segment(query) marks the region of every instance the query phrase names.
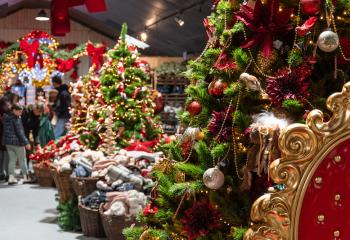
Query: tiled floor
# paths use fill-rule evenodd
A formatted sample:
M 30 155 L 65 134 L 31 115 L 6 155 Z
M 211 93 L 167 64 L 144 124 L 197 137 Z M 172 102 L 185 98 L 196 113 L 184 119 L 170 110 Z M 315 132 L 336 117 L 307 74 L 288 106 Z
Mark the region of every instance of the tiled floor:
M 57 218 L 57 213 L 56 209 L 57 203 L 54 198 L 56 190 L 52 188 L 41 188 L 36 185 L 26 185 L 8 186 L 2 182 L 0 184 L 0 240 L 57 240 L 92 240 L 96 238 L 89 238 L 85 237 L 80 233 L 76 233 L 64 232 L 60 230 L 56 222 Z

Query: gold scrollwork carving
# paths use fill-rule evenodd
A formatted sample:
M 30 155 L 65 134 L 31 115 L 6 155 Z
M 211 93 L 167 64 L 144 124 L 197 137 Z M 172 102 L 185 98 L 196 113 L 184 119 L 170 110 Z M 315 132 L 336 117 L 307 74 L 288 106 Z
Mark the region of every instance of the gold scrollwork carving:
M 293 229 L 297 228 L 295 218 L 298 218 L 298 205 L 302 201 L 298 201 L 304 196 L 295 196 L 303 192 L 301 188 L 306 188 L 306 180 L 311 168 L 307 168 L 310 164 L 320 162 L 329 148 L 341 139 L 350 135 L 350 81 L 343 86 L 342 92 L 331 95 L 327 101 L 327 107 L 333 114 L 328 122 L 324 121 L 324 113 L 318 110 L 314 110 L 309 113 L 305 124 L 293 124 L 286 128 L 281 134 L 279 140 L 279 144 L 282 154 L 282 158 L 274 161 L 270 166 L 271 177 L 275 183 L 284 184 L 285 189 L 276 193 L 269 193 L 262 196 L 252 205 L 251 214 L 252 225 L 245 235 L 244 240 L 261 240 L 265 239 L 280 240 L 297 240 L 298 236 Z

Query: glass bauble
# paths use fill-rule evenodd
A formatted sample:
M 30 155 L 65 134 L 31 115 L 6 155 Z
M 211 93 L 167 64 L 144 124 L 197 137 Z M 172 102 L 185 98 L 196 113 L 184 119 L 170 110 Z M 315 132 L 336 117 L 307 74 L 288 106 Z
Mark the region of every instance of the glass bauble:
M 210 188 L 211 189 L 216 190 L 222 187 L 224 183 L 224 174 L 216 167 L 212 168 L 210 168 L 205 171 L 203 175 L 203 181 L 206 187 Z
M 325 52 L 331 52 L 337 49 L 339 45 L 339 38 L 337 34 L 329 29 L 327 29 L 320 34 L 318 38 L 317 44 L 320 49 Z

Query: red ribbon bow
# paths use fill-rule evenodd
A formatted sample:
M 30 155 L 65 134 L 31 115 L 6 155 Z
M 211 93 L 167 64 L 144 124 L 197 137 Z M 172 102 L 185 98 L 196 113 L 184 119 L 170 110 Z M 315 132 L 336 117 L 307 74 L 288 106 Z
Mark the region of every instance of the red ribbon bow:
M 42 56 L 39 52 L 39 42 L 40 41 L 36 40 L 31 44 L 29 43 L 25 40 L 21 40 L 20 43 L 20 49 L 26 54 L 27 58 L 27 64 L 29 68 L 33 68 L 36 62 L 38 61 L 40 65 L 41 69 L 43 66 L 43 60 Z
M 104 45 L 100 47 L 93 47 L 95 46 L 91 43 L 89 43 L 88 42 L 86 51 L 87 49 L 88 54 L 91 58 L 91 66 L 95 66 L 95 70 L 98 70 L 103 63 L 103 54 L 104 54 L 106 50 L 106 46 Z
M 57 58 L 56 61 L 57 66 L 57 70 L 64 73 L 69 71 L 77 65 L 77 59 L 71 58 L 67 60 L 64 60 L 60 58 Z
M 70 32 L 70 25 L 69 8 L 72 7 L 78 6 L 83 4 L 87 7 L 88 11 L 93 13 L 106 11 L 106 5 L 105 0 L 53 0 L 51 3 L 51 26 L 53 35 L 61 36 L 65 36 L 66 33 Z

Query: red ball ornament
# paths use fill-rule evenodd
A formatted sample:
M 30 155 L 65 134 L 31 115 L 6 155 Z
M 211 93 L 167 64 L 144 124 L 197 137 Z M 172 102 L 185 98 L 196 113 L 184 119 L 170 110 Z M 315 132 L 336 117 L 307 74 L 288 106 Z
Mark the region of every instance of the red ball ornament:
M 223 92 L 227 89 L 228 85 L 227 83 L 220 79 L 218 80 L 214 80 L 209 84 L 208 89 L 209 94 L 216 97 L 220 97 L 225 93 Z
M 187 111 L 193 116 L 196 116 L 197 115 L 202 111 L 202 107 L 200 103 L 196 101 L 191 102 L 187 107 Z
M 301 8 L 302 12 L 310 16 L 313 16 L 319 13 L 320 9 L 321 0 L 301 0 Z

